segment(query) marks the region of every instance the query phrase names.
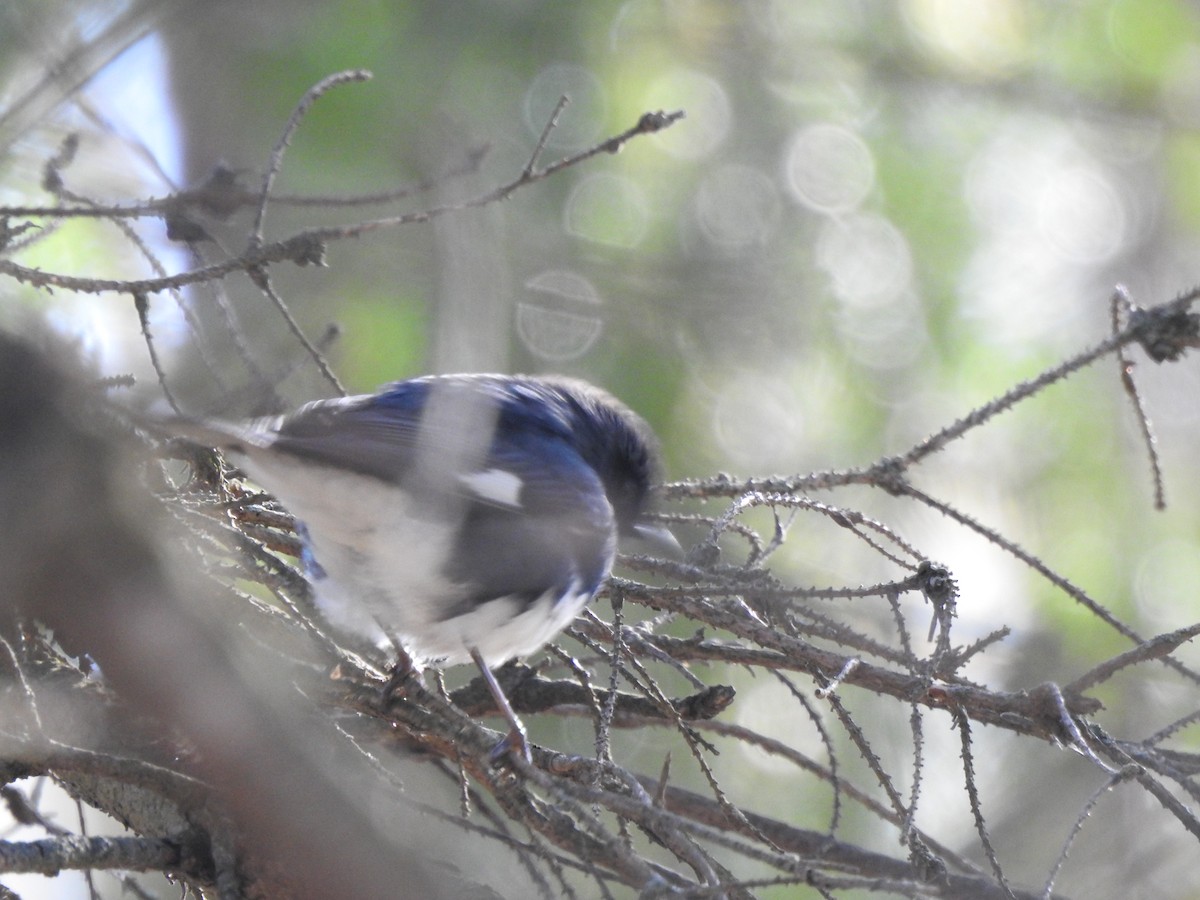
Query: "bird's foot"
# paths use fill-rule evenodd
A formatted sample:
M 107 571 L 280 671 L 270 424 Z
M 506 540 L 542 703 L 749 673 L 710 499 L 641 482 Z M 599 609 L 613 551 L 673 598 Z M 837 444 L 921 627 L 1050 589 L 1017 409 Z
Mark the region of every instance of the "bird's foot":
M 407 692 L 408 686 L 415 680 L 420 681 L 421 670 L 416 666 L 408 655 L 401 650 L 398 659 L 391 667 L 389 677 L 382 687 L 382 696 L 386 704 L 395 698 L 403 698 Z
M 520 756 L 526 764 L 532 765 L 532 757 L 528 738 L 523 725 L 518 719 L 515 727 L 510 727 L 510 731 L 493 747 L 489 754 L 489 761 L 495 764 L 510 756 Z
M 471 648 L 471 655 L 481 673 L 496 706 L 510 726 L 509 732 L 493 749 L 489 755 L 492 762 L 497 762 L 506 756 L 518 755 L 527 764 L 532 765 L 532 757 L 527 732 L 524 725 L 514 710 L 503 690 L 477 650 Z

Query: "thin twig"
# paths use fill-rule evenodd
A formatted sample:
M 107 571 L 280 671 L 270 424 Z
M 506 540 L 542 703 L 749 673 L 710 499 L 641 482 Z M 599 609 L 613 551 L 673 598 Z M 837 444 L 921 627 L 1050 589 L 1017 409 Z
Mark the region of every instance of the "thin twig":
M 1107 680 L 1123 668 L 1151 660 L 1163 659 L 1184 643 L 1200 635 L 1200 622 L 1196 624 L 1154 637 L 1098 665 L 1064 687 L 1063 692 L 1070 694 L 1080 694 L 1097 684 Z
M 905 493 L 983 536 L 991 542 L 1015 557 L 1034 570 L 1119 633 L 1138 644 L 1145 643 L 1145 639 L 1077 586 L 1048 566 L 1041 560 L 1000 534 L 950 505 L 912 487 L 907 487 Z M 1200 674 L 1169 656 L 1163 662 L 1194 682 L 1200 683 Z
M 994 847 L 989 836 L 986 823 L 982 811 L 974 769 L 970 725 L 968 718 L 959 709 L 953 709 L 952 715 L 959 732 L 961 740 L 961 756 L 963 763 L 966 788 L 977 833 L 997 881 L 1010 900 L 1016 900 L 1004 874 Z
M 351 239 L 377 231 L 415 223 L 426 223 L 445 215 L 490 205 L 507 198 L 522 187 L 548 178 L 560 171 L 603 153 L 614 153 L 635 137 L 663 130 L 683 117 L 683 112 L 663 113 L 646 113 L 635 126 L 593 147 L 538 170 L 527 176 L 522 174 L 507 184 L 467 200 L 405 214 L 340 226 L 330 226 L 308 229 L 281 240 L 247 247 L 241 255 L 166 277 L 128 280 L 85 278 L 31 268 L 0 257 L 0 272 L 21 283 L 40 288 L 54 287 L 81 293 L 149 293 L 220 279 L 236 271 L 245 271 L 279 262 L 289 261 L 299 265 L 322 265 L 328 241 Z
M 348 392 L 333 372 L 321 351 L 308 339 L 285 303 L 275 290 L 266 266 L 253 266 L 246 272 L 256 286 L 268 297 L 284 319 L 293 336 L 298 340 L 315 363 L 323 376 L 340 396 L 346 396 Z
M 1052 895 L 1054 883 L 1061 869 L 1067 858 L 1075 840 L 1082 830 L 1084 824 L 1091 815 L 1101 798 L 1125 777 L 1120 773 L 1116 773 L 1092 794 L 1080 810 L 1047 878 L 1042 894 L 1043 900 L 1048 900 Z
M 552 132 L 557 126 L 562 112 L 570 102 L 569 97 L 564 94 L 559 99 L 540 135 L 532 153 L 526 165 L 522 171 L 522 176 L 527 178 L 532 176 L 536 170 L 537 161 L 543 151 Z
M 133 292 L 133 298 L 144 341 L 160 386 L 168 403 L 177 415 L 182 415 L 182 411 L 167 382 L 166 374 L 157 353 L 149 325 L 149 303 L 147 294 L 143 292 Z
M 372 76 L 368 70 L 346 70 L 326 77 L 308 90 L 293 110 L 278 141 L 272 151 L 262 185 L 259 201 L 249 242 L 248 250 L 258 249 L 262 244 L 266 211 L 274 181 L 281 167 L 283 156 L 301 120 L 317 100 L 334 87 L 345 84 L 367 82 Z
M 1133 377 L 1134 364 L 1121 347 L 1116 352 L 1122 386 L 1132 405 L 1151 467 L 1156 509 L 1163 510 L 1166 506 L 1164 480 L 1156 440 L 1150 420 Z M 1122 314 L 1129 315 L 1134 308 L 1126 288 L 1122 285 L 1117 285 L 1111 299 L 1111 324 L 1113 335 L 1120 331 Z

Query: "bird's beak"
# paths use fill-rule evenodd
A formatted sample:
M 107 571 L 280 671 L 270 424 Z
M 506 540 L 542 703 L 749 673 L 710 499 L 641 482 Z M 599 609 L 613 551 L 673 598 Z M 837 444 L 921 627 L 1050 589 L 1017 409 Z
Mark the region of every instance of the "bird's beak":
M 685 556 L 683 548 L 673 533 L 664 526 L 645 522 L 638 522 L 633 525 L 625 548 L 636 552 L 641 551 L 649 555 L 667 559 L 682 560 Z

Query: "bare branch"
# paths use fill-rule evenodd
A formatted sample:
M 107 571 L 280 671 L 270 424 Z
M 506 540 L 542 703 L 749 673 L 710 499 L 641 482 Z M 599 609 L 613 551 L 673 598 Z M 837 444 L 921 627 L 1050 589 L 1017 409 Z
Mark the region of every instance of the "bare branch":
M 25 842 L 0 841 L 0 871 L 11 873 L 27 873 L 55 875 L 62 870 L 100 869 L 174 872 L 184 867 L 184 849 L 174 840 L 134 837 L 83 837 L 61 836 L 56 838 Z
M 315 102 L 332 88 L 345 84 L 366 82 L 373 76 L 367 70 L 348 70 L 328 76 L 309 89 L 293 111 L 271 155 L 260 193 L 260 197 L 247 250 L 254 250 L 261 246 L 266 212 L 274 180 L 281 168 L 283 156 L 300 122 Z

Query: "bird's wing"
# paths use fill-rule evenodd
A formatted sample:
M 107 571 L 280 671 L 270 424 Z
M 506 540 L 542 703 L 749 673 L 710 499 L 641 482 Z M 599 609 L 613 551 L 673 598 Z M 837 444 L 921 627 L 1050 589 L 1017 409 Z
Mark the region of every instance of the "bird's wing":
M 270 433 L 268 449 L 389 481 L 400 481 L 407 475 L 415 460 L 420 441 L 433 439 L 428 435 L 422 437 L 421 419 L 429 391 L 428 382 L 400 382 L 385 394 L 317 401 L 307 404 L 288 416 L 273 420 L 261 420 L 261 426 Z
M 386 395 L 365 395 L 309 402 L 291 414 L 239 421 L 182 417 L 146 418 L 140 421 L 149 431 L 233 453 L 261 459 L 280 453 L 387 480 L 400 480 L 412 464 L 421 428 L 421 413 L 429 387 L 422 380 L 393 384 Z
M 446 619 L 462 613 L 472 605 L 500 597 L 512 597 L 529 604 L 548 591 L 591 595 L 597 590 L 611 567 L 615 546 L 615 527 L 612 509 L 598 475 L 569 445 L 556 435 L 521 432 L 510 440 L 499 434 L 488 459 L 489 467 L 477 480 L 489 487 L 504 486 L 504 497 L 499 490 L 468 504 L 454 557 L 448 562 L 444 573 L 455 582 L 467 586 L 467 597 L 457 606 L 445 612 Z
M 412 493 L 443 490 L 464 496 L 472 501 L 534 516 L 568 516 L 600 528 L 611 528 L 612 514 L 596 472 L 582 459 L 563 417 L 557 413 L 558 397 L 524 381 L 479 376 L 468 380 L 423 379 L 397 383 L 374 395 L 311 402 L 287 417 L 261 420 L 244 429 L 233 425 L 226 431 L 252 446 L 403 484 Z M 445 480 L 431 486 L 427 479 L 441 475 Z

